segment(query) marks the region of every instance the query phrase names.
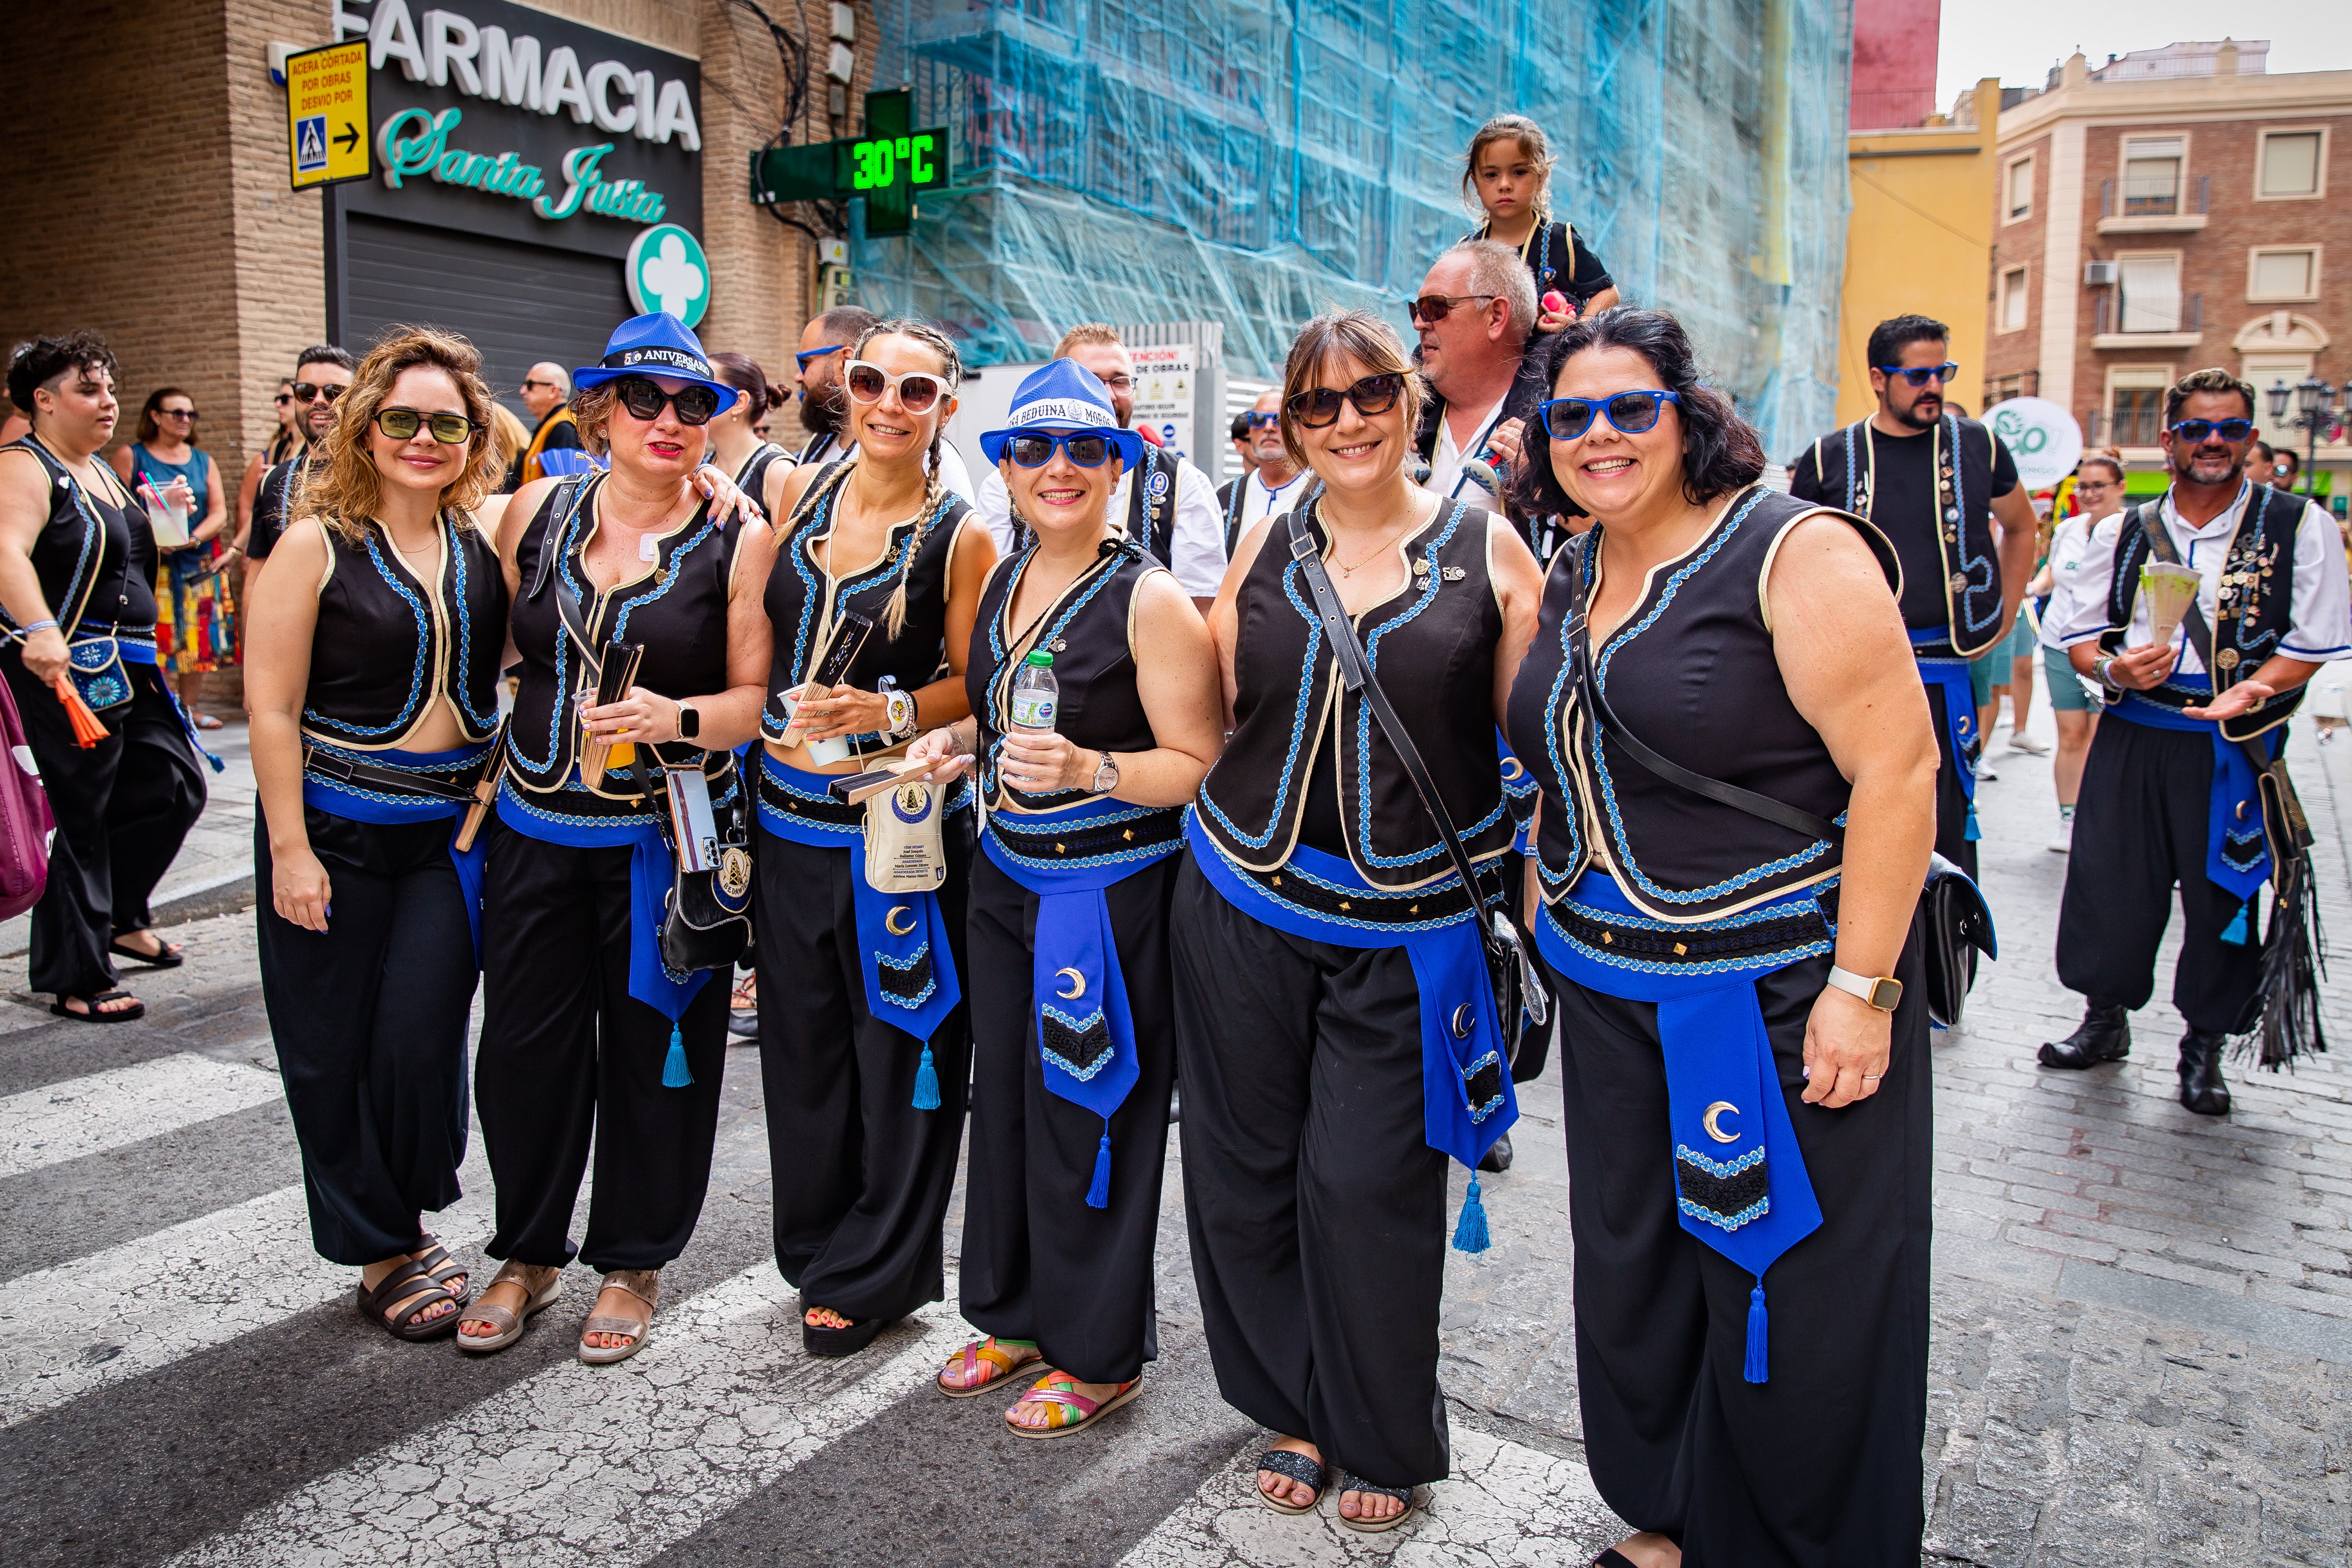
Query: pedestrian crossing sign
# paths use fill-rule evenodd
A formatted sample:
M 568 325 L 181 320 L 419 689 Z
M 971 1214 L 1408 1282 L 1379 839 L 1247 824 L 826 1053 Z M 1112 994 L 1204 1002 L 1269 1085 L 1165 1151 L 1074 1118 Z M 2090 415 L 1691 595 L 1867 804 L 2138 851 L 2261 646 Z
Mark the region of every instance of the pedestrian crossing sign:
M 290 54 L 286 60 L 290 184 L 295 190 L 371 176 L 373 172 L 368 115 L 368 43 L 364 38 Z
M 295 166 L 297 174 L 323 173 L 328 165 L 325 116 L 300 117 L 295 123 Z

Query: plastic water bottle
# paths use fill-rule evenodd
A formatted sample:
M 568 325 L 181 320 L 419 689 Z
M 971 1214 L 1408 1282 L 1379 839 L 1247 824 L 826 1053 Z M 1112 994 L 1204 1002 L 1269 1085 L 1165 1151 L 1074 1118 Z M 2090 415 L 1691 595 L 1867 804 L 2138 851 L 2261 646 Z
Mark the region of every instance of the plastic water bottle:
M 1051 652 L 1041 649 L 1030 653 L 1013 679 L 1010 707 L 1011 726 L 1016 731 L 1036 733 L 1055 731 L 1058 700 L 1058 681 L 1052 669 L 1053 658 Z

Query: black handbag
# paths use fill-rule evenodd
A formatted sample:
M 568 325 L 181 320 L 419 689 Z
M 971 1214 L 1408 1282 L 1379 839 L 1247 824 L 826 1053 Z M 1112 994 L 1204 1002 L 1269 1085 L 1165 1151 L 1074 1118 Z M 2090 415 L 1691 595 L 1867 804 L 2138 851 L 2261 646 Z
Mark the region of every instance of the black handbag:
M 1549 1021 L 1549 998 L 1528 956 L 1527 942 L 1507 908 L 1489 909 L 1479 895 L 1476 873 L 1416 749 L 1371 671 L 1363 646 L 1329 579 L 1318 541 L 1307 529 L 1306 514 L 1315 504 L 1312 498 L 1288 514 L 1290 550 L 1308 584 L 1326 637 L 1334 648 L 1347 689 L 1360 693 L 1396 752 L 1449 854 L 1476 921 L 1506 1052 L 1517 1051 L 1523 1016 L 1540 1026 Z
M 1918 908 L 1923 919 L 1926 998 L 1931 1019 L 1948 1028 L 1958 1026 L 1975 976 L 1977 953 L 1997 958 L 1994 930 L 1988 907 L 1974 882 L 1945 857 L 1932 854 Z M 1590 658 L 1586 584 L 1573 554 L 1569 563 L 1575 579 L 1569 641 L 1579 698 L 1594 716 L 1601 731 L 1643 768 L 1681 788 L 1811 837 L 1842 847 L 1843 829 L 1832 821 L 1775 799 L 1686 769 L 1652 750 L 1626 729 L 1601 695 Z

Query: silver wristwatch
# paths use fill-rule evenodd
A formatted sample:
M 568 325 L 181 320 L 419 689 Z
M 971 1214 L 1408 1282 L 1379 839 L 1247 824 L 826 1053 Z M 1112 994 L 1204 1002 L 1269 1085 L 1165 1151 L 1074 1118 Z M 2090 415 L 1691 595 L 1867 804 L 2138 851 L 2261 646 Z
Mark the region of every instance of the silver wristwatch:
M 1110 795 L 1118 786 L 1120 775 L 1117 763 L 1109 752 L 1104 751 L 1092 780 L 1092 792 L 1098 795 Z

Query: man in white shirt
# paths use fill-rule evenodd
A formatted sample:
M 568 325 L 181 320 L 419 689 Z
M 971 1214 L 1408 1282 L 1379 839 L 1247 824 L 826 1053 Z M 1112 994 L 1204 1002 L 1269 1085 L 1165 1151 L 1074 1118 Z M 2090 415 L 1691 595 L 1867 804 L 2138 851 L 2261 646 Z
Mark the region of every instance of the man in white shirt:
M 1528 268 L 1515 250 L 1493 241 L 1474 240 L 1456 244 L 1439 257 L 1407 311 L 1419 338 L 1415 360 L 1435 392 L 1416 438 L 1416 448 L 1431 467 L 1423 486 L 1444 499 L 1458 499 L 1500 512 L 1501 498 L 1487 479 L 1517 460 L 1528 419 L 1544 391 L 1538 384 L 1519 385 L 1525 350 L 1537 318 L 1537 302 Z M 1487 466 L 1464 468 L 1471 458 Z
M 1267 518 L 1292 510 L 1313 486 L 1312 475 L 1296 465 L 1283 439 L 1279 423 L 1280 390 L 1273 387 L 1261 395 L 1242 419 L 1247 421 L 1248 441 L 1254 464 L 1250 470 L 1217 491 L 1228 558 L 1248 531 Z
M 2265 995 L 2264 973 L 2267 943 L 2306 942 L 2305 923 L 2284 906 L 2285 891 L 2310 868 L 2278 812 L 2275 787 L 2262 784 L 2310 676 L 2352 650 L 2352 588 L 2334 522 L 2315 505 L 2244 477 L 2255 409 L 2253 387 L 2220 368 L 2194 372 L 2168 393 L 2162 443 L 2173 482 L 2160 500 L 2100 521 L 2084 550 L 2056 633 L 2077 671 L 2100 684 L 2107 705 L 2084 766 L 2057 942 L 2058 977 L 2087 1001 L 2084 1021 L 2070 1037 L 2041 1047 L 2043 1066 L 2074 1069 L 2121 1058 L 2129 1051 L 2128 1012 L 2147 1004 L 2176 882 L 2186 921 L 2171 995 L 2188 1026 L 2179 1058 L 2182 1104 L 2200 1114 L 2225 1115 L 2231 1103 L 2219 1062 L 2229 1037 L 2265 1024 L 2266 1045 L 2293 1049 L 2294 984 Z M 2195 571 L 2200 582 L 2180 629 L 2157 639 L 2144 567 L 2169 561 Z
M 1147 441 L 1142 461 L 1121 478 L 1110 499 L 1109 515 L 1168 569 L 1205 616 L 1221 584 L 1227 556 L 1216 489 L 1204 473 L 1188 460 Z M 1111 325 L 1084 322 L 1065 333 L 1052 358 L 1069 358 L 1099 377 L 1112 396 L 1115 416 L 1123 426 L 1132 426 L 1135 386 L 1132 358 Z M 1002 474 L 992 468 L 981 480 L 972 502 L 995 540 L 1001 556 L 1012 554 L 1021 544 Z

